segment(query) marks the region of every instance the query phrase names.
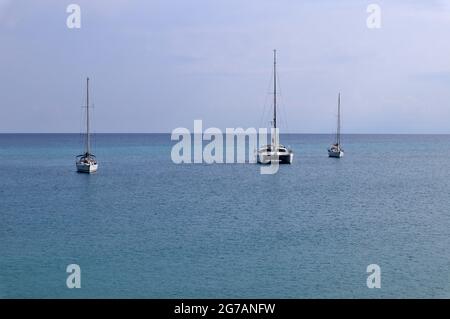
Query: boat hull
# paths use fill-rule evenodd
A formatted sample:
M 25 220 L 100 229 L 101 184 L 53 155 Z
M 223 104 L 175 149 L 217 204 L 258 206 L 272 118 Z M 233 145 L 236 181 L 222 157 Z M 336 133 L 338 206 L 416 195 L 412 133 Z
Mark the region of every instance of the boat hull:
M 77 170 L 78 172 L 83 173 L 92 173 L 96 172 L 98 168 L 98 164 L 90 164 L 78 163 L 76 164 Z
M 270 164 L 273 162 L 277 162 L 280 164 L 292 164 L 293 160 L 293 153 L 287 154 L 279 154 L 277 157 L 276 154 L 270 153 L 261 153 L 263 154 L 258 154 L 257 159 L 258 163 L 261 164 Z
M 328 156 L 331 157 L 336 158 L 340 158 L 344 156 L 344 152 L 342 151 L 334 151 L 328 150 Z

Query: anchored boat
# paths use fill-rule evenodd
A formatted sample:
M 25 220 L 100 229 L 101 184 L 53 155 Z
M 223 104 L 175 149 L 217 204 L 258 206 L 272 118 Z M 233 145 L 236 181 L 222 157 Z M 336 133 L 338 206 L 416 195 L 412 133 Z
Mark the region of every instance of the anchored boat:
M 90 136 L 90 125 L 89 118 L 90 120 L 89 111 L 89 78 L 87 78 L 87 84 L 86 107 L 86 118 L 85 151 L 83 154 L 76 156 L 76 167 L 78 172 L 85 173 L 93 173 L 97 171 L 98 165 L 96 157 L 91 153 Z
M 269 164 L 276 161 L 281 164 L 291 164 L 293 160 L 293 152 L 290 148 L 286 147 L 279 143 L 277 134 L 273 134 L 271 144 L 261 147 L 257 152 L 257 162 L 261 164 Z M 276 65 L 276 50 L 274 50 L 274 61 L 273 65 L 274 73 L 274 81 L 273 79 L 274 86 L 274 90 L 273 94 L 274 98 L 273 103 L 273 120 L 272 124 L 275 132 L 277 128 L 277 88 Z
M 339 92 L 338 99 L 338 116 L 337 125 L 336 140 L 334 144 L 332 144 L 328 150 L 328 153 L 329 157 L 340 158 L 344 156 L 344 151 L 341 146 L 340 131 L 340 94 Z

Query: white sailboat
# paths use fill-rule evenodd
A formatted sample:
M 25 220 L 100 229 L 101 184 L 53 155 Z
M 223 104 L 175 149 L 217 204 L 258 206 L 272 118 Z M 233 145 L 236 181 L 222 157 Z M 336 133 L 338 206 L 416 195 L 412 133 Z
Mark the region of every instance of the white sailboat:
M 87 78 L 87 85 L 86 108 L 86 132 L 85 149 L 84 153 L 76 157 L 76 166 L 78 172 L 87 173 L 93 173 L 97 171 L 98 167 L 97 159 L 91 152 L 90 138 L 89 107 L 89 78 Z
M 337 123 L 336 142 L 332 144 L 328 150 L 328 153 L 329 157 L 340 158 L 344 156 L 344 151 L 341 146 L 340 131 L 340 94 L 339 92 L 338 99 L 338 118 Z
M 257 150 L 257 162 L 261 164 L 269 164 L 275 161 L 281 164 L 291 164 L 293 160 L 293 152 L 291 149 L 280 144 L 279 144 L 276 133 L 275 136 L 272 136 L 272 140 L 270 145 L 266 145 Z M 277 127 L 277 96 L 276 57 L 276 50 L 274 50 L 274 62 L 273 66 L 274 72 L 274 89 L 273 96 L 274 94 L 273 109 L 273 128 L 276 129 Z

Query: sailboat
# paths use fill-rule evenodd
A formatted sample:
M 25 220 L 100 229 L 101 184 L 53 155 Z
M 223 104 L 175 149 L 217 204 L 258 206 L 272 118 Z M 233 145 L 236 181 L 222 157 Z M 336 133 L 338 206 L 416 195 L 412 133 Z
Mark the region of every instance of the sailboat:
M 261 164 L 269 164 L 276 161 L 281 164 L 291 164 L 293 160 L 293 152 L 290 148 L 286 147 L 279 143 L 277 134 L 274 134 L 270 145 L 266 145 L 257 150 L 257 162 Z M 273 97 L 274 95 L 273 106 L 273 119 L 272 124 L 274 129 L 277 129 L 277 83 L 276 68 L 277 64 L 276 55 L 276 50 L 274 50 L 274 58 L 273 67 L 274 81 L 273 79 L 274 86 Z
M 340 129 L 340 94 L 339 92 L 338 99 L 338 114 L 337 125 L 336 140 L 334 144 L 332 144 L 328 150 L 328 154 L 330 158 L 331 157 L 340 158 L 344 156 L 344 151 L 341 146 Z
M 85 145 L 85 151 L 83 154 L 76 156 L 76 166 L 78 172 L 87 173 L 93 173 L 97 171 L 98 167 L 97 159 L 91 152 L 90 138 L 89 105 L 89 78 L 87 78 L 87 84 L 86 107 L 86 131 L 85 138 L 86 136 Z

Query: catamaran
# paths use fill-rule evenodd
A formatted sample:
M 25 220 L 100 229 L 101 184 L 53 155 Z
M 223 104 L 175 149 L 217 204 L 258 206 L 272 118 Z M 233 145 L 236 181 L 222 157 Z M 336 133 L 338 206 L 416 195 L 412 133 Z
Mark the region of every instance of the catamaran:
M 286 147 L 279 143 L 278 138 L 278 134 L 273 134 L 271 144 L 263 146 L 257 151 L 257 162 L 261 164 L 269 164 L 276 161 L 281 164 L 291 164 L 293 160 L 293 152 L 290 148 Z M 277 129 L 277 86 L 276 65 L 277 67 L 276 58 L 276 50 L 274 50 L 274 57 L 273 70 L 274 78 L 273 82 L 274 86 L 273 97 L 274 97 L 273 104 L 273 119 L 272 123 L 274 131 Z
M 90 138 L 89 105 L 89 78 L 87 78 L 87 84 L 86 107 L 86 130 L 85 151 L 83 154 L 76 156 L 76 166 L 78 172 L 87 173 L 92 173 L 97 171 L 98 167 L 97 159 L 91 152 Z
M 328 150 L 328 154 L 330 158 L 331 157 L 340 158 L 344 156 L 344 151 L 341 146 L 340 129 L 340 94 L 339 92 L 338 99 L 338 118 L 337 123 L 336 140 L 334 144 L 332 144 Z

